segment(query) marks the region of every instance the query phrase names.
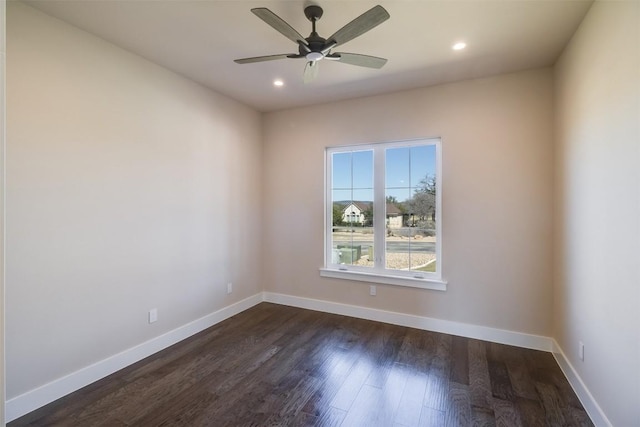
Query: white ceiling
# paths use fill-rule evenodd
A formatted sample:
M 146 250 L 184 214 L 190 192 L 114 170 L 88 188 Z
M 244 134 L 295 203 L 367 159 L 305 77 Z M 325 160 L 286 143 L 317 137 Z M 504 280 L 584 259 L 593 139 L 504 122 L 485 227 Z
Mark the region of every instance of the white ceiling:
M 249 12 L 253 7 L 267 7 L 307 37 L 311 30 L 311 23 L 304 17 L 303 8 L 310 2 L 289 0 L 229 0 L 175 0 L 153 1 L 131 0 L 33 0 L 26 3 L 187 77 L 218 92 L 236 99 L 260 111 L 269 111 L 414 88 L 447 82 L 553 65 L 582 20 L 591 4 L 592 0 L 470 0 L 400 0 L 363 1 L 357 0 L 325 0 L 312 2 L 323 7 L 325 13 L 316 27 L 321 36 L 328 37 L 345 24 L 377 4 L 382 4 L 392 18 L 370 31 L 334 50 L 389 58 L 387 63 L 380 71 L 328 61 L 321 62 L 320 74 L 314 83 L 303 85 L 301 77 L 306 62 L 300 58 L 239 65 L 232 61 L 237 58 L 297 52 L 296 45 Z M 464 51 L 452 51 L 452 43 L 463 40 L 469 45 Z M 284 79 L 285 87 L 277 88 L 271 84 L 275 78 Z

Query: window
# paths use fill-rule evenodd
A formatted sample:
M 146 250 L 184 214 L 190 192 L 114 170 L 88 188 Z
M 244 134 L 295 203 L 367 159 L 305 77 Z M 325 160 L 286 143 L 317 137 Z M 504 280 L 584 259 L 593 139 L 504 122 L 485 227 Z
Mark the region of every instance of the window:
M 441 278 L 441 218 L 440 139 L 426 139 L 420 140 L 326 148 L 326 191 L 325 266 L 321 271 L 322 276 L 445 290 L 447 285 Z

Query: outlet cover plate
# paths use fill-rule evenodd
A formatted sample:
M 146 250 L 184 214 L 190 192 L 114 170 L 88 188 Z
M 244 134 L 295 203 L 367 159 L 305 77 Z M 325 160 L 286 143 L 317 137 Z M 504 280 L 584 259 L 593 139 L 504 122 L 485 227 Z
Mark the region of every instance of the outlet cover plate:
M 153 323 L 157 321 L 158 317 L 158 313 L 157 308 L 156 308 L 149 310 L 149 323 Z

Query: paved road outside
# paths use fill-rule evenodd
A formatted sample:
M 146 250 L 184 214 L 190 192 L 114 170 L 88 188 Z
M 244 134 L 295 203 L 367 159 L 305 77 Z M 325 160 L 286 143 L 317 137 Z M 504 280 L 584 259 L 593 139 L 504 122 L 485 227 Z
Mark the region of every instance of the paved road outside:
M 412 239 L 395 236 L 391 236 L 386 238 L 386 247 L 388 253 L 407 253 L 411 252 L 424 253 L 435 253 L 435 237 L 416 238 Z M 373 235 L 360 233 L 345 233 L 339 232 L 333 234 L 333 241 L 334 247 L 339 244 L 342 245 L 361 245 L 363 254 L 367 252 L 369 247 L 373 245 Z

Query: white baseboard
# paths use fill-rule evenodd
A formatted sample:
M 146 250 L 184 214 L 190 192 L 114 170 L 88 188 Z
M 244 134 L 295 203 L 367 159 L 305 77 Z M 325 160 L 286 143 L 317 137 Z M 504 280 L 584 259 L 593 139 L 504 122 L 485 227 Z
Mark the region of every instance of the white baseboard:
M 285 305 L 359 318 L 392 324 L 454 335 L 549 352 L 553 349 L 552 339 L 547 337 L 458 322 L 382 310 L 300 297 L 268 292 L 264 292 L 264 301 Z
M 113 373 L 189 337 L 228 318 L 244 311 L 263 301 L 262 292 L 250 297 L 214 312 L 127 350 L 91 365 L 9 400 L 5 404 L 5 421 L 9 422 Z
M 602 427 L 611 427 L 612 423 L 608 419 L 572 365 L 569 361 L 564 352 L 557 342 L 553 339 L 553 355 L 576 394 L 595 426 Z

